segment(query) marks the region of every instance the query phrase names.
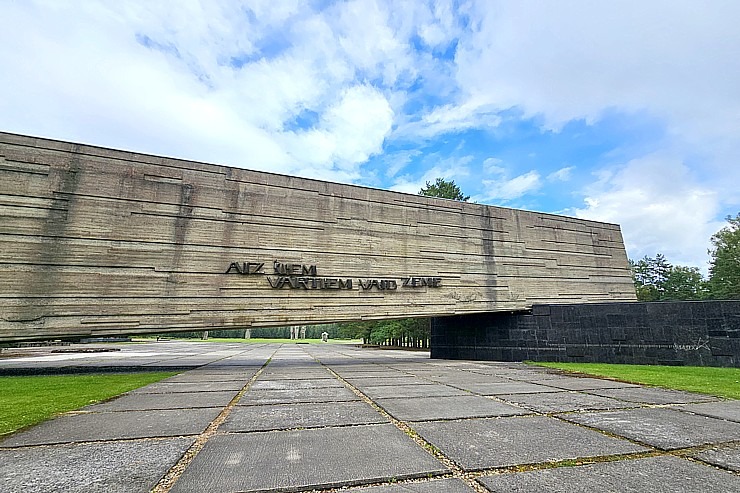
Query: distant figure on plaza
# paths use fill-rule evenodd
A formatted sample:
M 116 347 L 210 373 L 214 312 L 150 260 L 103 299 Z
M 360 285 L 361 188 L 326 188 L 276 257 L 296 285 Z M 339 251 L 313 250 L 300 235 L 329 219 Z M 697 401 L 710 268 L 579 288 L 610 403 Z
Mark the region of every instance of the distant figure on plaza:
M 328 342 L 328 338 L 329 334 L 326 332 L 322 332 L 321 337 L 322 342 Z

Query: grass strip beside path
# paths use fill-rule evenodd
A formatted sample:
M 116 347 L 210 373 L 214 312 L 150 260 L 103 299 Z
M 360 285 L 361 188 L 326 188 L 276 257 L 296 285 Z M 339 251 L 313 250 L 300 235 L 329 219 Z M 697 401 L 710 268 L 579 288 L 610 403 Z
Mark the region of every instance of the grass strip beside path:
M 727 398 L 740 399 L 740 368 L 697 367 L 681 366 L 628 365 L 587 363 L 536 363 L 531 364 L 592 375 L 614 378 L 622 381 L 713 395 Z
M 48 419 L 58 414 L 80 408 L 90 404 L 108 399 L 129 391 L 177 374 L 177 372 L 148 372 L 144 373 L 63 375 L 41 376 L 12 376 L 0 377 L 0 436 Z

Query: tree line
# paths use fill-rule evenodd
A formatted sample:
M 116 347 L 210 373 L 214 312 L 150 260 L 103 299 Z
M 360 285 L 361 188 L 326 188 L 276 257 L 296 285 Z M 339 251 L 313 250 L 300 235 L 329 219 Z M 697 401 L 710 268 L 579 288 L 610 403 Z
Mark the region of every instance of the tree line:
M 698 267 L 673 265 L 660 253 L 653 257 L 646 256 L 638 261 L 629 261 L 639 301 L 695 300 L 724 299 L 740 299 L 740 212 L 735 217 L 727 216 L 727 225 L 714 234 L 711 239 L 709 276 L 705 278 Z

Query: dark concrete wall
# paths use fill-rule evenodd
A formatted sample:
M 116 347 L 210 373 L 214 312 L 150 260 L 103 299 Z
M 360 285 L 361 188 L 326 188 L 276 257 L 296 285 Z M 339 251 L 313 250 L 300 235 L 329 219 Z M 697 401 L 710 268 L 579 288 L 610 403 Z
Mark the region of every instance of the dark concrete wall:
M 494 361 L 515 361 L 592 362 L 613 363 L 740 367 L 740 301 L 710 301 L 706 302 L 605 303 L 570 305 L 535 305 L 530 313 L 492 313 L 433 318 L 431 348 L 432 358 L 467 359 Z

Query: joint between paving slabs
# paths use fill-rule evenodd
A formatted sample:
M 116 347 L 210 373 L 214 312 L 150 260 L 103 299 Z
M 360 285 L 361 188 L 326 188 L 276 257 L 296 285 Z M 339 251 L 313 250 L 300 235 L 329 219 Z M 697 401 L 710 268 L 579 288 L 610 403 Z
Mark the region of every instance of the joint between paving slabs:
M 687 455 L 701 449 L 710 448 L 717 445 L 712 445 L 667 451 L 658 449 L 648 444 L 585 425 L 568 421 L 557 414 L 576 414 L 587 410 L 553 413 L 541 413 L 517 404 L 505 401 L 495 396 L 483 396 L 493 400 L 506 403 L 533 412 L 533 414 L 552 417 L 570 424 L 585 428 L 613 438 L 628 441 L 650 449 L 644 452 L 614 455 L 569 459 L 557 461 L 513 466 L 474 471 L 465 471 L 433 445 L 422 438 L 410 425 L 394 418 L 381 407 L 331 369 L 323 365 L 346 386 L 398 428 L 412 438 L 415 442 L 434 456 L 452 471 L 452 476 L 460 479 L 479 492 L 489 492 L 476 479 L 482 476 L 563 467 L 570 467 L 602 462 L 609 462 L 658 456 L 672 455 L 704 464 L 722 470 L 729 470 L 692 457 Z M 672 404 L 645 404 L 631 403 L 636 404 L 634 408 L 672 408 Z M 419 377 L 412 373 L 403 371 L 405 373 Z M 436 380 L 420 377 L 434 382 Z M 342 491 L 329 489 L 324 491 Z M 530 416 L 514 416 L 524 418 Z
M 320 360 L 316 359 L 323 366 L 336 378 L 339 380 L 362 400 L 373 408 L 397 428 L 412 439 L 414 442 L 438 460 L 446 467 L 450 470 L 450 474 L 445 474 L 446 477 L 454 477 L 463 481 L 475 491 L 479 493 L 490 493 L 483 486 L 472 479 L 468 473 L 451 459 L 444 454 L 435 446 L 421 437 L 409 424 L 395 418 L 361 391 L 343 378 L 329 367 L 323 364 Z M 443 475 L 434 475 L 435 478 L 443 477 Z M 396 484 L 398 483 L 385 482 L 384 484 Z
M 706 465 L 716 469 L 730 472 L 736 475 L 739 475 L 737 471 L 704 461 L 704 460 L 689 455 L 717 447 L 730 447 L 740 443 L 740 441 L 732 441 L 678 448 L 678 449 L 663 450 L 644 442 L 580 423 L 573 422 L 566 420 L 558 415 L 547 415 L 570 424 L 597 432 L 609 437 L 630 442 L 652 450 L 632 454 L 628 454 L 613 456 L 606 456 L 594 462 L 610 462 L 614 460 L 644 458 L 640 455 L 645 454 L 644 457 L 663 456 L 673 456 Z M 670 407 L 670 405 L 646 405 L 641 407 L 649 408 L 660 407 Z M 585 458 L 581 461 L 587 461 L 591 459 Z M 566 414 L 575 414 L 573 411 Z M 609 457 L 614 457 L 617 459 L 609 459 Z
M 180 459 L 160 480 L 151 491 L 151 493 L 168 493 L 175 483 L 205 445 L 208 440 L 217 432 L 219 426 L 224 422 L 243 395 L 247 392 L 269 364 L 272 358 L 271 356 L 239 391 L 217 416 L 196 439 Z
M 667 455 L 660 451 L 645 451 L 632 453 L 611 455 L 597 456 L 567 459 L 509 466 L 505 466 L 494 468 L 490 468 L 474 471 L 469 473 L 471 477 L 478 478 L 486 476 L 542 470 L 567 467 L 575 467 L 598 463 L 615 462 L 623 460 L 632 460 Z

